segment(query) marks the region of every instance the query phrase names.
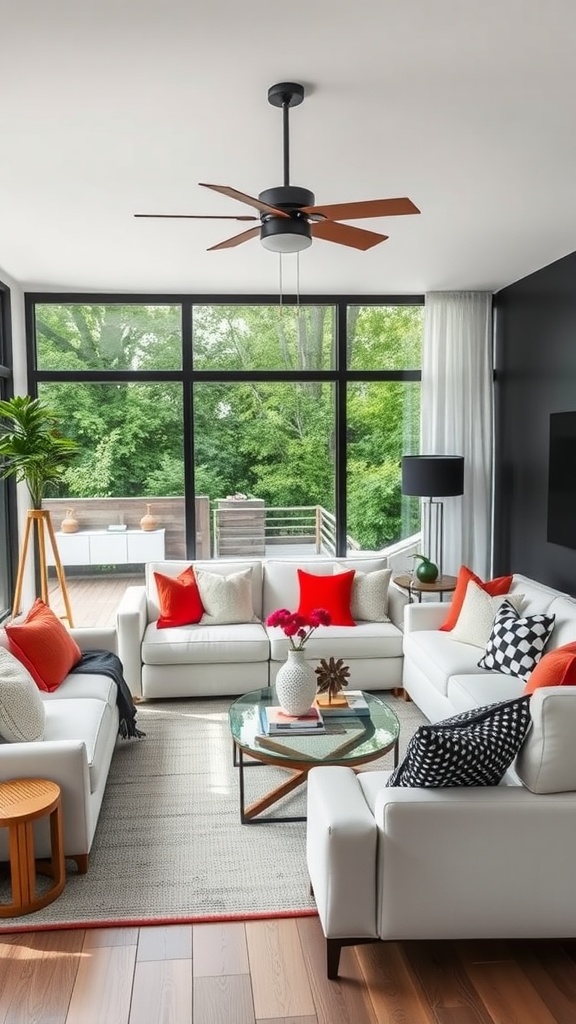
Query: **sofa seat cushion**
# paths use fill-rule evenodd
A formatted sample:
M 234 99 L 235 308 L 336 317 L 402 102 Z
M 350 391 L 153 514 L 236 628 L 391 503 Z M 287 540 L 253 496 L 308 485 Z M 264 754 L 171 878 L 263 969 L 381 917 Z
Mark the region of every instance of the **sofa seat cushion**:
M 428 679 L 431 685 L 443 695 L 447 695 L 448 682 L 451 676 L 462 674 L 478 674 L 478 648 L 455 641 L 451 637 L 451 633 L 438 630 L 419 630 L 412 633 L 404 633 L 404 655 L 412 661 Z
M 355 627 L 336 626 L 320 627 L 306 643 L 305 653 L 308 660 L 315 660 L 332 657 L 346 660 L 357 659 L 401 657 L 403 636 L 400 630 L 390 622 L 359 622 Z M 285 661 L 290 647 L 290 642 L 279 627 L 265 627 L 270 641 L 271 661 Z
M 91 792 L 95 793 L 101 778 L 101 772 L 107 770 L 108 764 L 102 753 L 106 750 L 111 728 L 117 731 L 117 721 L 110 705 L 102 700 L 89 698 L 83 700 L 73 699 L 45 700 L 45 726 L 43 742 L 63 740 L 82 740 L 86 746 Z
M 107 676 L 82 673 L 74 673 L 67 676 L 55 692 L 42 692 L 41 696 L 44 701 L 58 701 L 62 699 L 80 699 L 89 698 L 102 700 L 113 708 L 117 703 L 117 687 L 113 680 Z
M 521 695 L 524 690 L 524 683 L 519 678 L 505 674 L 494 672 L 452 676 L 448 681 L 447 696 L 456 714 L 482 706 L 512 699 Z
M 144 664 L 153 665 L 192 664 L 253 663 L 267 661 L 269 657 L 269 643 L 264 627 L 259 623 L 225 624 L 206 625 L 201 623 L 193 625 L 158 629 L 155 623 L 150 623 L 146 629 L 142 643 L 142 660 Z

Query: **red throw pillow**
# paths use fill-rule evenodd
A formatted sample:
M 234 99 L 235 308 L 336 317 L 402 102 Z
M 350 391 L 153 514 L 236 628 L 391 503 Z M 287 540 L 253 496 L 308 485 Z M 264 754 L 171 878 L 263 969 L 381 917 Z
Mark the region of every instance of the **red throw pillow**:
M 171 577 L 155 572 L 154 575 L 159 599 L 160 615 L 156 623 L 158 629 L 197 623 L 201 620 L 204 611 L 192 565 L 176 577 Z
M 298 576 L 300 588 L 300 598 L 297 613 L 304 616 L 309 615 L 312 610 L 319 608 L 327 610 L 331 618 L 331 625 L 355 626 L 356 622 L 352 617 L 350 608 L 352 585 L 356 570 L 351 570 L 332 576 L 317 575 L 298 569 Z
M 467 585 L 470 580 L 474 581 L 478 586 L 491 596 L 500 596 L 508 593 L 512 582 L 512 575 L 499 577 L 484 582 L 466 566 L 460 566 L 457 582 L 445 622 L 439 628 L 443 631 L 451 631 L 457 623 L 466 594 Z
M 576 685 L 576 641 L 550 651 L 543 656 L 530 674 L 523 695 L 532 694 L 537 688 L 542 687 L 564 685 Z
M 80 662 L 81 650 L 66 628 L 53 612 L 41 599 L 37 599 L 23 622 L 6 625 L 6 633 L 9 639 L 10 650 L 28 670 L 41 690 L 48 692 L 54 691 L 64 680 L 73 666 Z

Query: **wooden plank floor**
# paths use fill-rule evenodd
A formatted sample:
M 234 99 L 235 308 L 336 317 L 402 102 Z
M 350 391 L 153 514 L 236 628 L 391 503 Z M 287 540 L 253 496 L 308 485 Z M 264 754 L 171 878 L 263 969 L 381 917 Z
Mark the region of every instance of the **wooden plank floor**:
M 144 584 L 144 573 L 137 575 L 125 575 L 85 577 L 67 577 L 66 582 L 74 626 L 79 627 L 93 626 L 98 627 L 115 625 L 116 610 L 127 586 Z M 49 579 L 49 601 L 51 609 L 60 617 L 65 617 L 65 608 L 62 594 L 58 581 Z
M 302 918 L 217 924 L 75 930 L 0 935 L 0 1024 L 209 1024 L 573 1024 L 576 1018 L 576 941 L 423 942 L 378 944 L 343 950 L 339 981 L 325 979 L 325 948 L 318 919 Z

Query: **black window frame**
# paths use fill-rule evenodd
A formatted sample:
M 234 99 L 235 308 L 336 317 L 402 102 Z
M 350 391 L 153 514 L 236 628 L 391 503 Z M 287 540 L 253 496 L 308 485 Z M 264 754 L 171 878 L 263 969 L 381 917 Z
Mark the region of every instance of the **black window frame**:
M 346 383 L 356 381 L 421 382 L 421 370 L 351 370 L 347 368 L 347 350 L 348 307 L 353 306 L 425 306 L 424 295 L 365 294 L 342 295 L 328 294 L 282 295 L 282 306 L 327 305 L 335 308 L 336 364 L 332 369 L 310 371 L 274 370 L 196 370 L 193 366 L 193 305 L 273 305 L 280 302 L 274 294 L 136 293 L 85 292 L 81 293 L 25 292 L 25 314 L 29 392 L 36 398 L 40 382 L 96 381 L 100 383 L 169 381 L 182 383 L 183 405 L 184 482 L 186 519 L 185 526 L 187 557 L 194 558 L 196 553 L 195 502 L 188 497 L 194 495 L 193 384 L 201 382 L 253 381 L 328 382 L 335 385 L 335 435 L 336 439 L 335 482 L 336 555 L 345 556 L 347 551 L 346 482 Z M 43 370 L 37 366 L 36 323 L 36 306 L 44 304 L 59 305 L 181 305 L 182 363 L 180 370 L 115 370 L 98 372 Z

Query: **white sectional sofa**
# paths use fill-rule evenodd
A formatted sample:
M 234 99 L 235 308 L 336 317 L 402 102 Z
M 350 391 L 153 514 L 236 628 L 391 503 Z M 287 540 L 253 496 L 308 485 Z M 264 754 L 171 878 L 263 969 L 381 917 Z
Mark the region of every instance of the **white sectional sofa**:
M 286 659 L 289 642 L 280 629 L 267 627 L 264 622 L 269 614 L 280 607 L 297 610 L 299 599 L 298 569 L 317 575 L 330 575 L 351 567 L 358 573 L 370 573 L 387 568 L 386 558 L 376 557 L 357 558 L 275 559 L 152 562 L 146 564 L 146 586 L 127 588 L 117 613 L 118 651 L 124 667 L 124 674 L 133 695 L 142 699 L 166 697 L 236 695 L 273 684 L 279 667 Z M 402 618 L 406 597 L 391 585 L 388 592 L 388 613 L 391 621 L 359 621 L 357 625 L 320 627 L 306 644 L 306 655 L 313 662 L 329 657 L 342 658 L 351 667 L 350 686 L 356 689 L 380 690 L 400 687 L 402 672 Z M 188 565 L 225 576 L 251 568 L 253 621 L 224 625 L 204 623 L 158 629 L 159 603 L 153 572 L 177 577 Z
M 529 699 L 531 724 L 516 759 L 498 786 L 430 788 L 387 787 L 390 772 L 368 771 L 357 774 L 344 767 L 313 768 L 308 777 L 307 856 L 309 874 L 328 948 L 328 977 L 336 978 L 341 946 L 379 940 L 573 937 L 576 929 L 576 890 L 572 882 L 576 851 L 576 686 L 551 686 L 536 690 Z M 408 693 L 431 721 L 522 695 L 526 681 L 478 668 L 479 648 L 456 642 L 437 628 L 446 619 L 447 605 L 425 603 L 406 607 L 403 682 Z M 576 641 L 576 601 L 569 596 L 516 574 L 510 592 L 525 595 L 521 615 L 543 612 L 555 615 L 555 626 L 546 650 Z
M 63 835 L 65 857 L 75 861 L 79 872 L 85 872 L 102 802 L 112 757 L 118 736 L 119 716 L 116 700 L 117 689 L 113 681 L 105 675 L 71 673 L 53 693 L 41 692 L 46 711 L 44 739 L 31 742 L 0 742 L 0 781 L 29 777 L 50 779 L 60 785 L 62 792 Z M 115 628 L 75 628 L 70 632 L 81 650 L 100 649 L 117 653 Z M 50 849 L 47 820 L 42 820 L 36 825 L 36 856 L 47 857 Z M 8 860 L 7 829 L 0 831 L 0 861 Z M 4 631 L 0 629 L 0 645 L 9 647 Z
M 516 677 L 479 668 L 478 663 L 482 652 L 478 647 L 455 641 L 449 632 L 440 631 L 439 627 L 446 619 L 447 605 L 435 602 L 409 605 L 405 608 L 404 641 L 403 687 L 431 722 L 480 706 L 512 698 L 521 694 L 525 683 Z M 568 595 L 519 574 L 514 574 L 510 590 L 510 595 L 522 595 L 521 615 L 544 613 L 555 616 L 554 630 L 546 646 L 547 651 L 576 640 L 576 600 Z

